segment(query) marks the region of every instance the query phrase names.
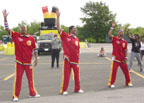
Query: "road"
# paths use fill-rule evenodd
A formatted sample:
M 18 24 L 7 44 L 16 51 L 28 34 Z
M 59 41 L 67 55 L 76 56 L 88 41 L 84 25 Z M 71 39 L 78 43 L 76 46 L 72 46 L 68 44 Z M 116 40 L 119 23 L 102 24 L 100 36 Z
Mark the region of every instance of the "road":
M 107 87 L 108 82 L 109 78 L 111 62 L 110 59 L 112 54 L 108 53 L 107 56 L 109 58 L 101 57 L 97 57 L 97 53 L 90 53 L 82 52 L 80 55 L 80 70 L 81 88 L 86 92 L 83 94 L 85 99 L 86 95 L 90 95 L 88 97 L 94 93 L 98 93 L 102 95 L 103 93 L 103 95 L 107 92 L 111 92 L 111 91 L 115 93 L 114 91 Z M 63 62 L 62 55 L 61 53 L 60 60 L 60 66 L 57 70 L 57 68 L 51 69 L 51 57 L 48 55 L 40 55 L 39 58 L 38 63 L 39 61 L 38 66 L 34 68 L 34 72 L 35 86 L 37 90 L 41 96 L 41 98 L 49 98 L 61 97 L 60 92 L 59 94 L 60 89 L 62 73 L 62 66 Z M 5 56 L 2 54 L 0 54 L 0 103 L 9 103 L 12 99 L 13 90 L 14 74 L 14 56 Z M 142 88 L 144 87 L 144 73 L 139 72 L 139 66 L 138 68 L 137 63 L 135 60 L 133 68 L 134 72 L 130 74 L 134 87 L 128 90 Z M 115 91 L 120 91 L 128 88 L 129 87 L 125 87 L 125 83 L 124 76 L 119 68 L 115 85 L 116 86 Z M 19 99 L 22 101 L 27 100 L 29 92 L 28 87 L 27 79 L 25 75 L 25 73 L 23 76 L 22 87 Z M 71 75 L 71 78 L 68 90 L 69 95 L 72 96 L 74 95 L 73 91 L 74 87 L 74 82 Z M 31 102 L 21 102 L 24 103 L 39 103 L 38 102 Z M 59 101 L 59 103 L 62 103 L 62 101 Z M 102 101 L 99 101 L 99 103 L 102 103 Z

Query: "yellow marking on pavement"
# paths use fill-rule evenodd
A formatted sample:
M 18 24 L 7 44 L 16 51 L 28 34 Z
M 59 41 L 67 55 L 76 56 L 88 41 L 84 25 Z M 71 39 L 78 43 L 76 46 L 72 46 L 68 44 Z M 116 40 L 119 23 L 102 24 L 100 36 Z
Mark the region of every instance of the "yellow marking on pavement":
M 3 80 L 5 80 L 5 81 L 11 78 L 16 74 L 14 73 L 4 78 Z
M 3 61 L 9 59 L 7 58 L 1 58 L 0 61 Z
M 108 57 L 105 57 L 107 60 L 111 61 L 113 60 Z
M 144 79 L 144 75 L 141 74 L 133 70 L 131 70 L 131 72 L 140 77 Z M 112 61 L 109 57 L 105 57 L 107 60 Z
M 16 74 L 14 73 L 12 74 L 11 74 L 3 79 L 4 80 L 6 81 L 7 80 L 11 78 Z M 40 59 L 40 57 L 37 58 Z
M 144 79 L 144 75 L 141 74 L 133 70 L 131 70 L 131 72 Z

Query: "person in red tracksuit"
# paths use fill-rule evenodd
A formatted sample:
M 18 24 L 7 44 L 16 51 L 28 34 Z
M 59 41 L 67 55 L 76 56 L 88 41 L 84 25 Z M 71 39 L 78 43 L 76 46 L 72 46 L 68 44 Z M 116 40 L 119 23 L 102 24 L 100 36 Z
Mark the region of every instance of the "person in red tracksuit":
M 116 78 L 117 70 L 119 66 L 120 66 L 125 76 L 126 81 L 125 85 L 127 86 L 131 86 L 129 87 L 133 86 L 131 82 L 128 68 L 127 61 L 127 41 L 123 39 L 124 34 L 122 30 L 119 30 L 118 32 L 118 36 L 114 36 L 113 37 L 112 32 L 115 26 L 115 24 L 113 21 L 112 26 L 108 34 L 110 39 L 111 40 L 112 40 L 113 49 L 112 56 L 112 61 L 111 70 L 109 82 L 109 87 L 113 88 L 116 86 L 114 85 Z
M 80 47 L 79 40 L 76 36 L 76 28 L 73 26 L 69 27 L 69 33 L 65 33 L 64 30 L 61 30 L 60 27 L 59 19 L 60 15 L 58 8 L 56 11 L 57 17 L 57 28 L 60 34 L 60 35 L 62 42 L 64 54 L 64 62 L 63 73 L 62 82 L 61 91 L 60 91 L 63 95 L 67 95 L 68 94 L 67 90 L 69 82 L 71 70 L 71 68 L 73 68 L 74 74 L 75 85 L 74 92 L 81 93 L 85 92 L 84 91 L 80 89 L 80 82 L 79 67 L 79 51 Z
M 7 17 L 8 14 L 6 10 L 4 10 L 3 13 L 4 18 L 5 28 L 9 33 L 9 35 L 10 33 L 13 41 L 14 41 L 15 45 L 15 54 L 16 58 L 15 62 L 16 60 L 15 67 L 15 77 L 14 84 L 13 101 L 16 102 L 17 102 L 19 97 L 21 88 L 22 78 L 24 72 L 25 70 L 28 81 L 29 87 L 30 94 L 29 92 L 29 97 L 40 97 L 40 96 L 37 92 L 34 86 L 33 75 L 32 58 L 32 54 L 34 50 L 35 57 L 34 66 L 38 65 L 37 64 L 37 58 L 38 54 L 37 53 L 36 46 L 34 38 L 26 33 L 27 28 L 26 30 L 25 24 L 24 26 L 22 23 L 21 29 L 21 33 L 15 32 L 10 30 L 8 26 Z

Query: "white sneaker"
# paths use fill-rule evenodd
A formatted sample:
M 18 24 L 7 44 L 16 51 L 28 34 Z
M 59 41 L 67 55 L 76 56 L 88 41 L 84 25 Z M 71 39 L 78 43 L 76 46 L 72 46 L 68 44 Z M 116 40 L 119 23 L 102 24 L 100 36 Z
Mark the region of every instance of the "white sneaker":
M 35 96 L 28 96 L 31 98 L 39 98 L 40 96 L 40 94 L 36 94 Z
M 115 88 L 115 85 L 111 85 L 110 88 Z
M 18 98 L 16 97 L 14 97 L 13 100 L 13 102 L 18 102 Z
M 85 92 L 81 89 L 76 93 L 83 93 Z
M 65 96 L 69 94 L 67 93 L 69 92 L 65 91 L 61 94 Z
M 133 87 L 133 84 L 129 84 L 128 87 Z

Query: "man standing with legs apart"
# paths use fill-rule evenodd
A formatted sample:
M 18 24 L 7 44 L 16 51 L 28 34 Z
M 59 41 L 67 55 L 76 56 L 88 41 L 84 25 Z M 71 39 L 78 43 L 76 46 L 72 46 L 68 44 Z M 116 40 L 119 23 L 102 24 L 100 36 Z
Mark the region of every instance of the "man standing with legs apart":
M 123 39 L 124 34 L 122 30 L 119 30 L 118 32 L 118 36 L 114 36 L 113 37 L 112 32 L 115 26 L 115 24 L 113 21 L 112 25 L 111 29 L 110 29 L 108 34 L 110 39 L 111 40 L 112 40 L 113 49 L 112 56 L 113 56 L 112 59 L 111 71 L 110 75 L 109 82 L 108 86 L 111 88 L 113 88 L 116 86 L 114 85 L 116 78 L 117 70 L 119 66 L 120 66 L 125 76 L 126 81 L 125 84 L 127 86 L 133 87 L 131 86 L 133 86 L 131 82 L 129 73 L 128 69 L 127 60 L 127 44 L 126 40 Z
M 71 72 L 71 68 L 73 68 L 74 74 L 75 85 L 74 92 L 79 93 L 83 93 L 84 91 L 80 89 L 80 82 L 79 67 L 78 62 L 79 64 L 79 48 L 80 50 L 79 40 L 76 36 L 76 30 L 75 26 L 70 26 L 69 28 L 69 32 L 68 34 L 63 31 L 65 30 L 61 30 L 60 27 L 60 23 L 59 19 L 60 17 L 60 13 L 58 9 L 56 10 L 57 18 L 57 28 L 60 34 L 61 39 L 64 53 L 64 57 L 63 72 L 62 82 L 61 91 L 60 91 L 63 95 L 67 95 L 68 94 L 67 90 L 69 82 Z
M 59 56 L 61 48 L 61 43 L 60 39 L 59 39 L 57 34 L 54 35 L 54 40 L 52 40 L 52 48 L 51 57 L 52 59 L 51 64 L 51 68 L 55 67 L 54 66 L 55 60 L 56 57 L 57 67 L 58 69 L 59 67 Z
M 140 65 L 140 71 L 143 72 L 142 63 L 141 61 L 140 50 L 141 47 L 139 39 L 139 35 L 137 34 L 134 35 L 134 37 L 133 39 L 130 35 L 129 37 L 129 29 L 127 32 L 127 36 L 128 36 L 132 43 L 132 47 L 130 59 L 128 68 L 129 68 L 130 73 L 131 71 L 131 70 L 133 63 L 134 58 L 136 57 L 136 58 L 138 62 L 139 67 Z
M 5 28 L 9 33 L 9 35 L 10 33 L 13 41 L 14 41 L 15 45 L 15 54 L 16 58 L 15 62 L 16 60 L 15 67 L 15 78 L 14 83 L 13 100 L 15 102 L 19 101 L 18 100 L 21 88 L 22 78 L 24 71 L 26 72 L 27 80 L 28 78 L 29 90 L 29 97 L 40 97 L 40 96 L 37 92 L 34 86 L 33 73 L 33 69 L 31 59 L 32 61 L 32 53 L 34 50 L 35 57 L 34 66 L 38 65 L 37 64 L 37 56 L 38 56 L 37 52 L 34 38 L 26 33 L 27 29 L 25 25 L 23 24 L 22 23 L 21 29 L 21 33 L 15 32 L 10 30 L 8 26 L 8 23 L 7 18 L 8 14 L 6 10 L 3 11 L 3 12 Z

